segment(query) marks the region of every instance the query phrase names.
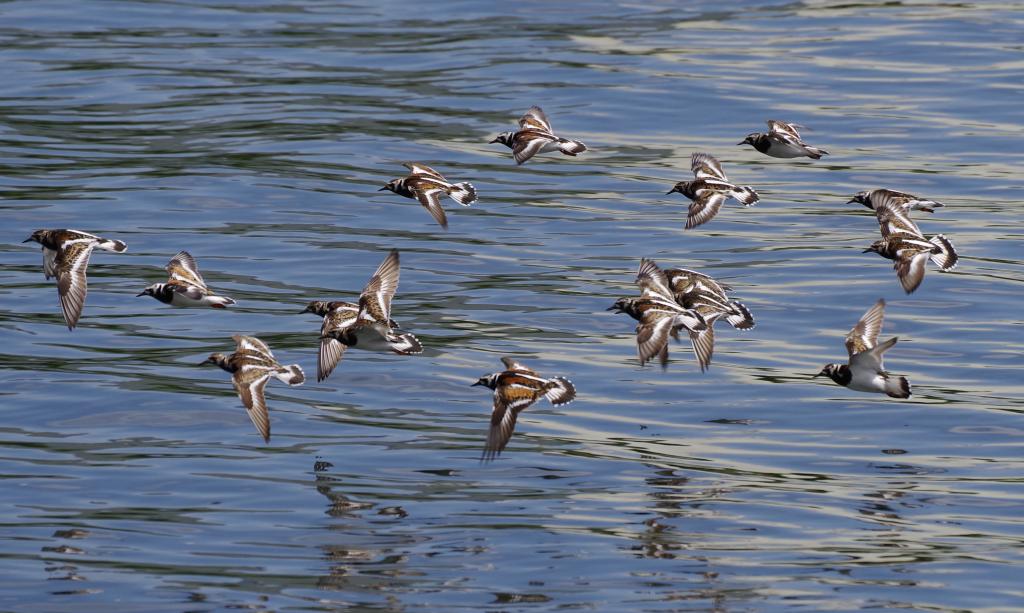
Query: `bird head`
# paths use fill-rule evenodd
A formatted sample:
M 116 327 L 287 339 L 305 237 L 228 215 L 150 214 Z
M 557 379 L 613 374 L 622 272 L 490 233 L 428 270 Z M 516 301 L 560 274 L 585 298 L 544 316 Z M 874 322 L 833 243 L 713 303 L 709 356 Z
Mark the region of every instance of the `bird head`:
M 760 133 L 751 133 L 746 136 L 744 140 L 736 145 L 742 145 L 747 144 L 754 145 L 761 135 Z
M 136 297 L 149 296 L 156 297 L 156 291 L 160 288 L 161 284 L 153 284 L 143 289 Z
M 866 207 L 872 208 L 871 202 L 869 196 L 869 191 L 861 191 L 851 197 L 847 204 L 856 203 L 861 204 Z
M 497 386 L 497 380 L 500 374 L 501 373 L 494 373 L 487 375 L 481 377 L 474 383 L 470 386 L 482 386 L 487 387 L 494 390 Z
M 34 242 L 32 241 L 42 244 L 44 237 L 47 232 L 47 230 L 40 229 L 33 232 L 31 236 L 24 240 L 23 243 Z
M 499 143 L 511 147 L 514 134 L 515 133 L 511 131 L 498 134 L 493 140 L 488 143 L 489 144 Z

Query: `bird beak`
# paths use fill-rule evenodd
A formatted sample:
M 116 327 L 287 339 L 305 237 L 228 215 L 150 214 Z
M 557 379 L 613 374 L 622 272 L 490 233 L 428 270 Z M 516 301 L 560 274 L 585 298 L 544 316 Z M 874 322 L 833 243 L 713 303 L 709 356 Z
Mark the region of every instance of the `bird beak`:
M 474 386 L 478 386 L 483 385 L 479 382 L 481 381 L 478 381 L 470 385 L 472 386 L 470 387 Z
M 500 142 L 498 138 L 496 138 L 494 139 L 487 144 L 492 144 Z
M 867 253 L 875 251 L 870 247 L 863 250 L 862 253 Z
M 616 309 L 618 307 L 615 305 L 609 306 L 611 307 L 606 308 L 606 311 L 612 311 Z
M 675 192 L 680 191 L 676 188 L 674 188 L 667 192 L 666 191 L 666 195 L 669 195 Z
M 858 201 L 854 198 L 852 199 L 851 199 L 845 204 L 858 203 Z
M 140 297 L 146 295 L 146 292 L 144 291 L 136 295 L 136 297 Z
M 378 191 L 387 191 L 389 187 L 385 186 L 377 190 Z
M 210 361 L 209 359 L 208 359 L 196 364 L 199 366 L 203 366 L 211 362 Z
M 21 242 L 24 243 L 26 243 L 34 241 L 32 237 L 30 237 L 25 240 Z

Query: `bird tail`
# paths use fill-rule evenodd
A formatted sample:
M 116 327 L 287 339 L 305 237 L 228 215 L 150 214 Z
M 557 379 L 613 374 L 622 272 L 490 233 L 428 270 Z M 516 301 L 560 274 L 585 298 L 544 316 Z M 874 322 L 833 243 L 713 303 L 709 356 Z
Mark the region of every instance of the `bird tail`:
M 819 159 L 825 155 L 829 155 L 829 152 L 823 149 L 818 148 L 805 145 L 805 148 L 808 153 L 808 156 L 813 159 Z
M 293 386 L 301 385 L 305 380 L 304 372 L 298 364 L 294 364 L 289 366 L 281 366 L 274 376 L 283 382 Z
M 568 403 L 574 400 L 576 396 L 576 389 L 570 380 L 562 377 L 554 377 L 547 381 L 548 387 L 544 395 L 553 406 L 560 406 Z
M 587 148 L 582 142 L 563 138 L 559 138 L 557 145 L 559 150 L 565 155 L 574 156 L 587 150 Z
M 390 346 L 391 350 L 400 355 L 407 355 L 420 354 L 423 350 L 423 346 L 413 334 L 407 333 L 393 334 L 387 336 L 386 340 Z
M 741 330 L 752 330 L 755 326 L 755 321 L 753 315 L 745 305 L 735 300 L 730 300 L 728 304 L 734 310 L 726 316 L 726 321 L 736 329 Z
M 730 193 L 730 195 L 744 206 L 751 206 L 760 200 L 759 196 L 754 189 L 748 186 L 737 186 Z
M 911 386 L 909 381 L 905 376 L 894 377 L 890 376 L 885 379 L 885 392 L 889 397 L 905 399 L 911 397 Z
M 467 182 L 451 184 L 448 191 L 449 196 L 458 203 L 464 206 L 468 206 L 477 200 L 477 192 L 474 186 Z
M 219 296 L 211 295 L 207 297 L 207 298 L 212 308 L 223 309 L 230 305 L 233 305 L 237 303 L 231 298 L 224 296 Z
M 941 270 L 946 271 L 953 269 L 956 265 L 958 261 L 958 256 L 952 243 L 949 239 L 942 235 L 937 235 L 928 240 L 938 248 L 939 252 L 933 252 L 930 257 L 931 261 L 938 266 Z
M 119 253 L 125 251 L 127 247 L 125 242 L 119 240 L 101 239 L 94 245 L 98 248 Z

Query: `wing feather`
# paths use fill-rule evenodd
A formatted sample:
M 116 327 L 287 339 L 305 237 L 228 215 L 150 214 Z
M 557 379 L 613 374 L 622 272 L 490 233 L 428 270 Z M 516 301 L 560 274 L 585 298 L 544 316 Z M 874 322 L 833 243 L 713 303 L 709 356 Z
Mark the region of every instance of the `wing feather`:
M 848 353 L 851 357 L 876 346 L 878 336 L 883 326 L 885 303 L 884 299 L 879 299 L 862 317 L 846 337 L 845 342 Z

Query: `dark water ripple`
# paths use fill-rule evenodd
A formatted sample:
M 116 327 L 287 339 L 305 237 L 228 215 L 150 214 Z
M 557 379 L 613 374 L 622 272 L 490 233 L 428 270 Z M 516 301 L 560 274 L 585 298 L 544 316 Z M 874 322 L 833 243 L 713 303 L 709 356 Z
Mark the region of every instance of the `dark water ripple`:
M 867 608 L 1007 611 L 1024 601 L 1018 577 L 1024 546 L 1019 297 L 1022 285 L 1021 12 L 1011 3 L 718 2 L 713 10 L 674 3 L 482 3 L 69 2 L 14 0 L 0 5 L 0 202 L 6 239 L 0 243 L 0 481 L 0 609 L 13 611 L 404 610 L 859 610 Z M 312 298 L 353 298 L 389 248 L 401 248 L 403 273 L 394 315 L 427 346 L 418 359 L 353 352 L 324 384 L 268 387 L 274 441 L 263 445 L 223 373 L 194 366 L 241 331 L 265 338 L 281 360 L 314 370 L 318 321 L 297 311 Z M 759 319 L 754 332 L 720 332 L 713 369 L 701 376 L 686 346 L 676 345 L 667 372 L 637 366 L 629 319 L 604 310 L 625 294 L 642 255 L 725 278 Z M 949 205 L 921 223 L 926 233 L 950 235 L 963 257 L 954 273 L 929 273 L 919 292 L 904 297 L 887 262 L 862 253 L 878 227 L 867 210 L 845 203 L 851 193 L 879 185 L 926 195 Z M 581 392 L 576 404 L 531 407 L 499 462 L 479 464 L 490 398 L 469 384 L 512 353 L 546 373 L 569 375 Z M 885 331 L 901 337 L 888 366 L 913 378 L 915 396 L 905 403 L 861 395 L 810 378 L 824 363 L 842 358 L 844 333 L 879 296 L 889 301 Z M 94 254 L 86 312 L 74 334 L 64 328 L 52 284 L 42 279 L 38 252 L 19 242 L 37 227 L 73 227 L 122 238 L 128 254 Z M 713 223 L 684 233 L 684 202 L 663 193 L 683 176 L 695 149 L 719 155 L 733 179 L 757 187 L 763 201 L 748 210 L 728 203 Z M 471 208 L 449 207 L 451 231 L 441 232 L 417 203 L 376 189 L 418 160 L 478 187 L 482 200 Z M 490 139 L 536 102 L 545 106 L 558 131 L 585 141 L 592 150 L 576 161 L 544 156 L 519 169 Z M 134 294 L 162 277 L 167 258 L 182 248 L 195 254 L 210 285 L 240 302 L 226 313 L 168 309 Z M 819 163 L 767 159 L 735 143 L 770 117 L 808 124 L 807 140 L 834 152 Z

